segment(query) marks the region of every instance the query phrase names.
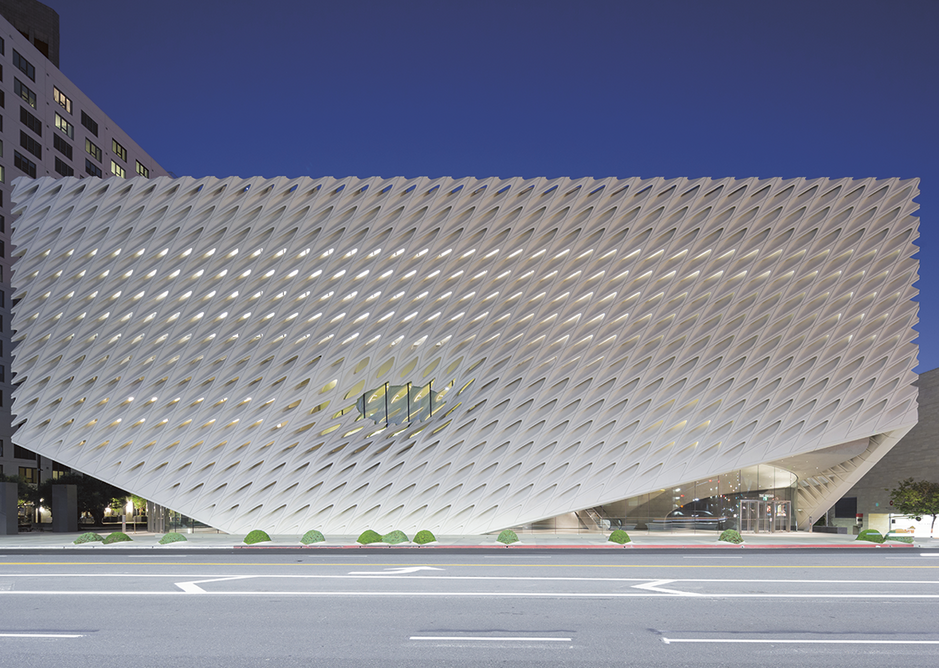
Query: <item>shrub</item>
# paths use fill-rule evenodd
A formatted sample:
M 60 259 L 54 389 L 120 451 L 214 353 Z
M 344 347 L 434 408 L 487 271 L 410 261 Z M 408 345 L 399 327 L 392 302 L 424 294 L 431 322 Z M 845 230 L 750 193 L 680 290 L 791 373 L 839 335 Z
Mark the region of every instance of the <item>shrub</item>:
M 399 544 L 405 542 L 409 542 L 408 538 L 405 533 L 399 530 L 394 530 L 389 533 L 382 536 L 382 542 L 389 544 Z
M 436 542 L 436 539 L 433 533 L 428 530 L 421 530 L 414 536 L 413 542 L 419 545 L 423 545 L 432 542 Z
M 884 538 L 879 531 L 872 529 L 867 529 L 860 532 L 855 540 L 861 540 L 876 543 L 884 543 Z
M 513 531 L 509 529 L 505 529 L 498 535 L 497 541 L 506 545 L 508 545 L 519 541 L 517 534 Z
M 314 529 L 307 532 L 302 536 L 300 542 L 305 545 L 321 542 L 325 542 L 325 538 L 323 534 L 319 531 Z
M 108 536 L 104 538 L 103 543 L 107 545 L 115 543 L 122 542 L 132 541 L 132 538 L 125 533 L 121 532 L 111 532 Z
M 188 539 L 182 534 L 175 532 L 170 532 L 161 537 L 159 544 L 164 545 L 173 543 L 178 542 L 184 542 Z
M 609 537 L 608 542 L 611 542 L 622 545 L 631 542 L 631 540 L 626 531 L 620 529 L 616 529 Z
M 250 532 L 244 539 L 243 543 L 250 545 L 262 542 L 270 542 L 271 539 L 267 533 L 261 530 L 255 529 Z
M 719 538 L 719 541 L 729 542 L 735 544 L 739 544 L 744 542 L 744 541 L 741 535 L 737 530 L 731 529 L 727 529 L 722 532 Z
M 104 540 L 102 536 L 96 533 L 92 532 L 88 532 L 83 534 L 74 540 L 72 544 L 82 544 L 92 542 L 100 542 Z
M 915 541 L 912 535 L 906 534 L 896 534 L 889 532 L 883 537 L 885 541 L 887 540 L 911 544 Z
M 382 536 L 376 532 L 370 529 L 368 529 L 361 534 L 356 541 L 360 544 L 365 545 L 376 543 L 382 541 Z

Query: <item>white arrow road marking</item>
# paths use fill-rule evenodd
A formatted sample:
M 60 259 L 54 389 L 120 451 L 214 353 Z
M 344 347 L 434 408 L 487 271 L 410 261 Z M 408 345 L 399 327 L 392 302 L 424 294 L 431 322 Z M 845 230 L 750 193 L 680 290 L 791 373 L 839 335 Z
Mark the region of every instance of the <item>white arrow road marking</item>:
M 661 585 L 665 585 L 676 581 L 672 579 L 665 579 L 663 580 L 657 580 L 639 585 L 635 585 L 631 588 L 635 588 L 673 595 L 686 596 L 700 596 L 700 594 L 687 592 L 676 590 L 663 588 Z
M 198 585 L 212 582 L 216 582 L 248 579 L 256 576 L 248 575 L 242 575 L 240 576 L 235 576 L 184 582 L 175 583 L 175 585 L 181 589 L 186 593 L 203 594 L 208 593 Z
M 430 567 L 406 567 L 404 568 L 395 568 L 385 569 L 384 571 L 358 572 L 349 572 L 348 575 L 395 575 L 411 573 L 422 571 L 441 571 L 445 569 Z

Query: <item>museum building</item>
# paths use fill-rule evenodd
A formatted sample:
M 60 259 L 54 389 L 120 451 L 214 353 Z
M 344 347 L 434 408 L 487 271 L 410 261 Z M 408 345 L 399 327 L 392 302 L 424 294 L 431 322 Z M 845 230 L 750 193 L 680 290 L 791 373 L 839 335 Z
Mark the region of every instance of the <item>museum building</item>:
M 834 505 L 918 421 L 916 376 L 917 180 L 870 179 L 177 178 L 18 179 L 14 187 L 13 267 L 15 443 L 224 531 L 357 533 L 367 528 L 469 534 L 517 526 L 548 529 L 673 528 L 803 529 Z

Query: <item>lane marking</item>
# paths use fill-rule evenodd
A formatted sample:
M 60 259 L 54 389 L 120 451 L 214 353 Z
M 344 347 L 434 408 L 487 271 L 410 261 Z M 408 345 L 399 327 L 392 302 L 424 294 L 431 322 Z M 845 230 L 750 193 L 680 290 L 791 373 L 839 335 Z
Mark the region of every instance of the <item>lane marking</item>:
M 520 555 L 484 555 L 483 558 L 492 559 L 515 559 L 519 558 L 532 559 L 551 559 L 551 556 L 542 556 Z
M 178 582 L 174 584 L 184 592 L 190 594 L 201 594 L 208 593 L 197 585 L 213 582 L 227 581 L 249 579 L 255 577 L 250 575 L 241 575 L 243 576 L 224 577 L 205 579 L 189 582 Z
M 408 640 L 419 641 L 431 640 L 454 641 L 528 641 L 551 642 L 571 642 L 572 638 L 542 637 L 479 637 L 457 636 L 412 636 Z
M 742 556 L 684 556 L 683 559 L 742 559 Z
M 849 644 L 853 645 L 862 644 L 907 645 L 939 645 L 939 640 L 881 640 L 849 639 L 845 640 L 839 639 L 676 639 L 663 637 L 664 644 L 680 643 L 724 643 L 747 644 Z
M 82 634 L 63 634 L 41 633 L 0 633 L 0 637 L 5 638 L 80 638 L 85 636 Z
M 385 571 L 355 572 L 349 572 L 348 575 L 374 575 L 386 577 L 390 575 L 397 575 L 417 572 L 422 571 L 443 571 L 444 569 L 433 567 L 422 566 L 420 567 L 409 567 L 393 569 L 385 569 Z
M 939 569 L 939 565 L 907 566 L 873 565 L 767 565 L 749 564 L 733 565 L 707 564 L 703 565 L 646 563 L 610 564 L 508 563 L 504 567 L 519 568 L 539 567 L 544 568 L 605 569 L 671 568 L 688 569 L 744 569 L 767 570 L 919 570 Z M 149 562 L 147 566 L 159 566 L 230 567 L 308 567 L 312 564 L 292 562 L 268 562 L 248 563 L 240 562 Z M 88 566 L 89 562 L 97 566 L 141 566 L 141 562 L 110 562 L 89 560 L 80 562 L 64 561 L 42 562 L 9 562 L 7 566 Z M 489 563 L 458 563 L 436 562 L 448 567 L 491 567 Z M 425 564 L 375 563 L 374 566 L 398 567 Z M 347 566 L 352 564 L 344 563 L 319 563 L 315 566 Z M 349 555 L 340 558 L 363 558 L 378 555 Z M 314 555 L 307 552 L 301 552 L 302 557 L 315 556 L 332 556 L 336 555 Z M 939 557 L 939 553 L 924 555 Z M 527 555 L 523 555 L 528 558 L 543 558 Z
M 645 590 L 680 596 L 700 596 L 700 594 L 681 591 L 671 589 L 663 588 L 662 585 L 669 584 L 676 581 L 667 579 L 665 580 L 657 580 L 639 585 L 635 585 L 631 588 Z

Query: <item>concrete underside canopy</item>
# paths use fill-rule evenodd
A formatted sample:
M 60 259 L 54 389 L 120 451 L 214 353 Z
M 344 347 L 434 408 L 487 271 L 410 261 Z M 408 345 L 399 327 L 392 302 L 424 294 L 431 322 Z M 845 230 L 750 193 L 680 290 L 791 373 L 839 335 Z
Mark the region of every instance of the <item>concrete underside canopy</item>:
M 369 528 L 479 533 L 603 504 L 766 461 L 822 476 L 803 484 L 799 519 L 817 515 L 916 423 L 916 293 L 917 181 L 894 179 L 331 179 L 65 179 L 16 180 L 14 306 L 17 444 L 229 532 L 248 531 L 354 533 Z

